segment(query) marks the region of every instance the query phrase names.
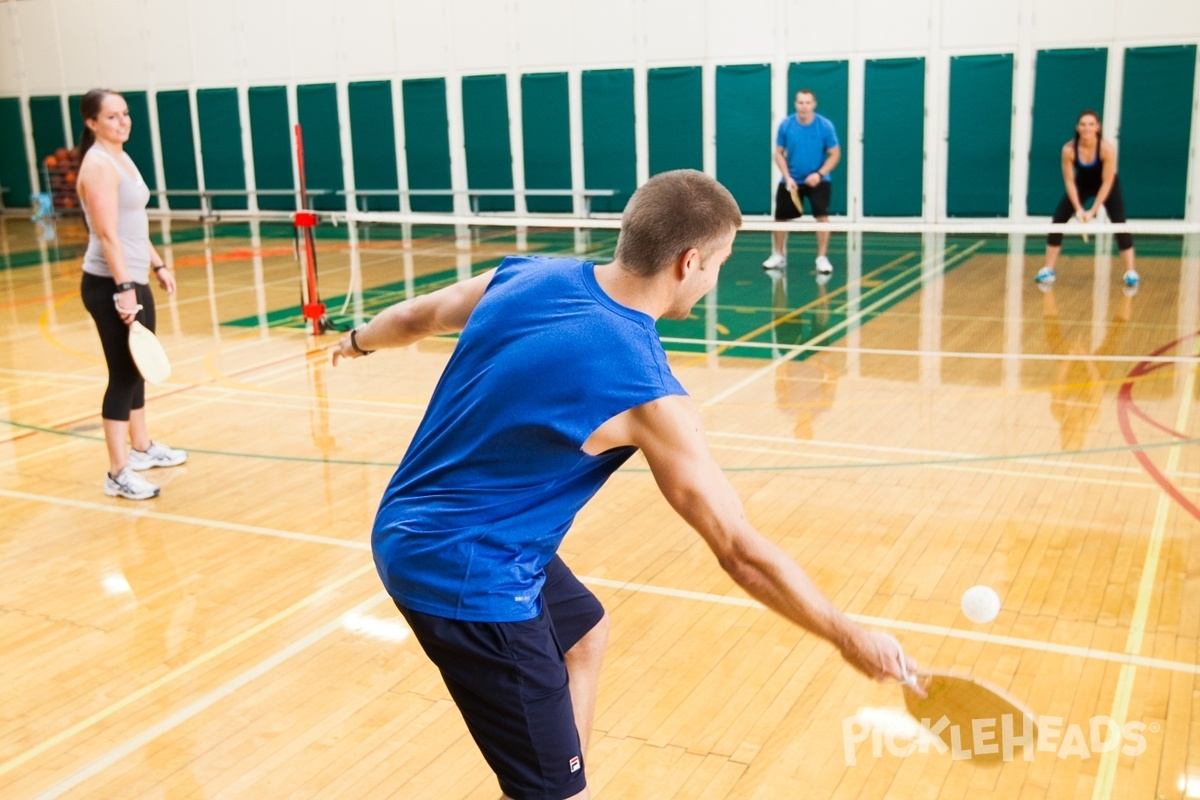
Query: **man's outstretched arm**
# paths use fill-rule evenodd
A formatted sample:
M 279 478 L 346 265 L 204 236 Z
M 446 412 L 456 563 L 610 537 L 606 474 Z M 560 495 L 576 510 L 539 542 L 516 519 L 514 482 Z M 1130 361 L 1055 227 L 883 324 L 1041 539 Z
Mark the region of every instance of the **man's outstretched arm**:
M 801 567 L 790 556 L 756 530 L 745 517 L 741 501 L 709 451 L 702 427 L 699 410 L 689 397 L 670 396 L 626 412 L 627 436 L 643 451 L 662 493 L 675 510 L 703 537 L 725 571 L 754 598 L 796 624 L 836 645 L 847 662 L 873 680 L 902 679 L 917 666 L 905 657 L 897 642 L 886 634 L 867 631 L 847 617 L 824 596 Z
M 332 361 L 335 367 L 340 359 L 359 357 L 374 350 L 408 345 L 426 337 L 461 331 L 492 280 L 495 270 L 490 271 L 430 293 L 390 306 L 367 323 L 341 339 L 332 349 Z

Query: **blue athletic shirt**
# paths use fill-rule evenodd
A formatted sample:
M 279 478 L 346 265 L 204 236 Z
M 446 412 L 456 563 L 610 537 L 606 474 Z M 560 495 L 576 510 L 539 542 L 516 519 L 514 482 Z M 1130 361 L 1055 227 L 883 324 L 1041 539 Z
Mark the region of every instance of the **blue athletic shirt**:
M 373 528 L 372 545 L 377 570 L 390 595 L 404 607 L 436 616 L 479 622 L 523 621 L 538 616 L 545 564 L 552 558 L 578 511 L 636 448 L 623 446 L 592 457 L 579 448 L 602 423 L 624 411 L 668 395 L 687 394 L 670 370 L 652 317 L 610 300 L 594 278 L 594 264 L 571 259 L 511 257 L 503 261 L 465 327 L 408 450 L 384 494 Z
M 816 113 L 812 122 L 807 125 L 801 124 L 796 115 L 792 114 L 782 121 L 777 130 L 776 145 L 785 148 L 789 171 L 793 179 L 798 183 L 803 183 L 808 175 L 819 170 L 824 163 L 829 150 L 839 146 L 838 140 L 834 126 L 828 119 Z M 827 175 L 822 179 L 827 182 L 831 179 Z

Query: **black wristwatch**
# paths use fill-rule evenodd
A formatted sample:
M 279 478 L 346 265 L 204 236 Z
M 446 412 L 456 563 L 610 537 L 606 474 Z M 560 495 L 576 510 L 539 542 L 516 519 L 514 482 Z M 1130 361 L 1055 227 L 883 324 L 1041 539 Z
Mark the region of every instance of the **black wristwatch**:
M 353 349 L 362 356 L 367 356 L 373 353 L 375 350 L 365 350 L 358 345 L 356 335 L 357 337 L 357 328 L 352 328 L 350 334 L 350 342 Z
M 117 292 L 122 292 L 136 289 L 135 288 L 135 284 L 132 282 L 125 282 L 116 284 L 116 288 Z

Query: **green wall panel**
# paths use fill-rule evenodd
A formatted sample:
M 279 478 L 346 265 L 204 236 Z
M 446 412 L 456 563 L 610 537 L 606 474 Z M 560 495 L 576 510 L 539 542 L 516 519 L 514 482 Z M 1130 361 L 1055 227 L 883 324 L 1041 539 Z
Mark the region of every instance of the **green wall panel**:
M 769 64 L 718 67 L 716 75 L 716 178 L 733 193 L 743 214 L 771 214 L 774 192 L 771 177 L 774 134 L 772 128 L 770 91 L 771 77 Z
M 248 107 L 255 181 L 258 190 L 294 190 L 293 163 L 293 137 L 289 127 L 287 89 L 281 86 L 261 87 L 253 87 L 248 90 Z M 294 197 L 265 195 L 259 195 L 258 207 L 263 210 L 295 210 L 296 202 Z
M 831 177 L 831 197 L 829 210 L 831 214 L 842 215 L 847 213 L 846 177 L 848 173 L 848 148 L 846 144 L 849 139 L 848 117 L 849 101 L 849 65 L 846 61 L 796 62 L 789 65 L 788 76 L 788 93 L 784 113 L 794 114 L 794 97 L 802 87 L 814 91 L 817 101 L 817 112 L 829 119 L 834 125 L 841 148 L 841 158 Z
M 1192 109 L 1197 50 L 1195 45 L 1164 47 L 1130 48 L 1125 51 L 1118 172 L 1128 217 L 1182 219 L 1185 213 L 1187 189 L 1186 180 L 1192 124 Z
M 233 88 L 198 89 L 196 96 L 203 170 L 206 190 L 245 190 L 245 165 L 242 148 L 237 90 Z M 212 208 L 217 209 L 244 209 L 248 207 L 245 196 L 224 196 L 212 198 Z
M 922 212 L 923 186 L 924 58 L 868 60 L 865 69 L 863 157 L 863 196 L 864 214 L 870 216 L 919 216 Z
M 84 127 L 80 107 L 80 103 L 84 95 L 80 94 L 73 94 L 68 97 L 68 103 L 72 127 L 71 136 L 72 143 L 76 145 L 79 143 Z
M 464 121 L 464 133 L 468 186 L 473 189 L 512 190 L 513 178 L 506 77 L 502 75 L 465 76 L 462 81 L 462 97 Z M 479 198 L 479 210 L 484 211 L 512 211 L 516 207 L 511 197 L 485 197 Z
M 1008 217 L 1009 203 L 1013 73 L 1013 56 L 1009 54 L 993 55 L 952 57 L 950 63 L 949 120 L 946 211 L 949 217 Z
M 591 200 L 591 209 L 600 212 L 621 212 L 637 184 L 636 147 L 634 121 L 633 71 L 626 69 L 613 70 L 583 70 L 581 83 L 582 93 L 583 156 L 586 189 L 612 189 L 618 193 L 612 197 L 598 197 Z
M 345 188 L 344 182 L 336 88 L 334 83 L 297 86 L 297 118 L 302 130 L 307 189 L 311 192 L 325 190 L 328 194 L 311 196 L 311 206 L 319 210 L 345 210 L 346 197 L 337 193 Z
M 194 191 L 198 188 L 197 167 L 195 157 L 190 106 L 187 90 L 160 91 L 156 96 L 160 140 L 162 151 L 165 184 L 168 191 Z M 174 209 L 197 209 L 201 207 L 198 197 L 180 195 L 167 197 L 170 207 Z
M 29 166 L 25 148 L 24 135 L 19 98 L 0 98 L 0 186 L 4 187 L 3 203 L 7 206 L 28 206 L 32 189 L 29 178 Z
M 1064 193 L 1061 163 L 1061 149 L 1064 143 L 1073 137 L 1077 117 L 1083 110 L 1091 108 L 1102 114 L 1105 94 L 1107 53 L 1105 49 L 1044 50 L 1037 52 L 1029 161 L 1029 182 L 1027 194 L 1027 214 L 1051 216 Z
M 390 81 L 365 81 L 348 84 L 348 97 L 351 131 L 351 145 L 356 189 L 374 191 L 399 189 L 392 87 Z M 398 195 L 360 198 L 358 207 L 382 211 L 397 211 L 400 207 Z
M 523 74 L 521 82 L 522 92 L 523 149 L 526 189 L 571 189 L 570 123 L 569 119 L 568 82 L 566 73 Z M 527 203 L 529 212 L 571 212 L 572 204 L 570 197 L 545 197 L 529 196 Z
M 648 111 L 648 153 L 649 171 L 650 175 L 677 169 L 703 170 L 702 71 L 700 67 L 651 68 L 647 75 Z
M 62 116 L 60 96 L 36 96 L 29 98 L 29 109 L 31 118 L 35 157 L 37 161 L 40 191 L 46 191 L 45 178 L 41 166 L 46 156 L 53 154 L 59 148 L 67 145 Z
M 448 190 L 452 188 L 445 80 L 440 78 L 407 80 L 402 83 L 406 156 L 409 185 L 411 189 L 437 189 Z M 413 196 L 410 207 L 415 211 L 453 211 L 453 198 L 437 196 L 429 197 Z
M 152 191 L 157 189 L 157 182 L 155 173 L 150 120 L 147 97 L 146 93 L 141 91 L 122 92 L 130 112 L 131 124 L 130 136 L 124 148 L 136 165 L 146 184 Z M 152 194 L 147 207 L 154 208 L 158 207 L 158 198 Z

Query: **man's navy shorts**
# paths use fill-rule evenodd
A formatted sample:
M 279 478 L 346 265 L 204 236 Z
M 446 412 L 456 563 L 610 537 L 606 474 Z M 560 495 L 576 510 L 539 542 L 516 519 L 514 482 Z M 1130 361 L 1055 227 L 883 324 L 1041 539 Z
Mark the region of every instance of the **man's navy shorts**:
M 520 799 L 561 800 L 579 793 L 586 787 L 584 764 L 570 696 L 564 654 L 602 619 L 604 611 L 597 598 L 579 582 L 557 555 L 546 567 L 546 581 L 541 592 L 542 610 L 537 618 L 519 622 L 466 622 L 428 615 L 397 605 L 423 649 L 439 670 L 472 735 L 507 796 Z

